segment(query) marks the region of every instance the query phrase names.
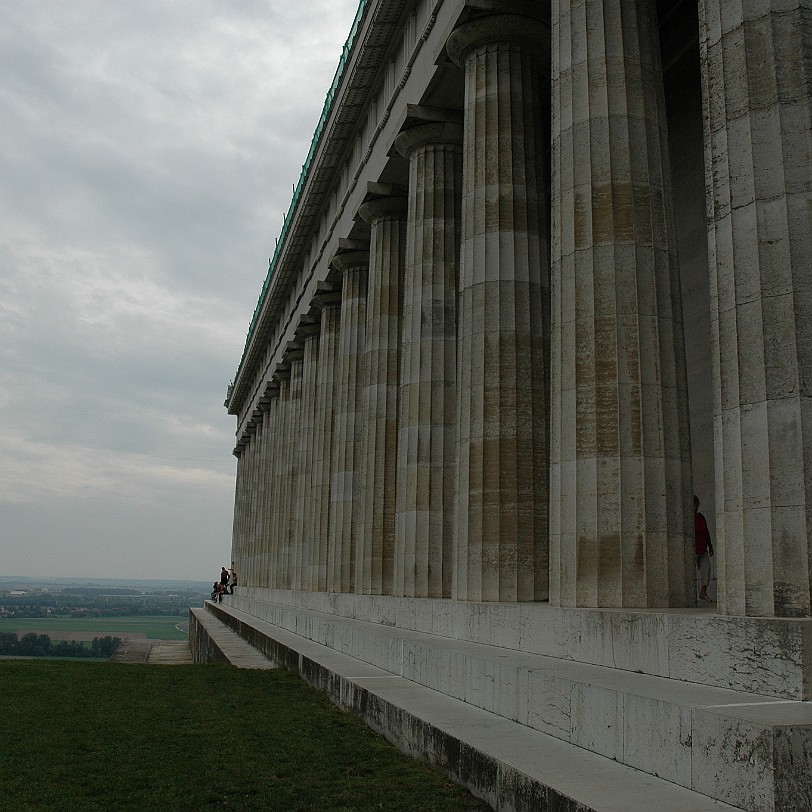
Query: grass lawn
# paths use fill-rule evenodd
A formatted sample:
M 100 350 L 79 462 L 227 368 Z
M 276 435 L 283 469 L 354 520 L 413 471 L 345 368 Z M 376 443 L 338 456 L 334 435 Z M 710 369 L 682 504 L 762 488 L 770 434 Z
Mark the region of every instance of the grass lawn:
M 293 672 L 241 670 L 225 665 L 160 666 L 56 661 L 0 660 L 3 711 L 0 715 L 0 808 L 23 810 L 209 810 L 389 810 L 445 812 L 487 809 L 441 772 L 407 757 L 371 731 L 354 715 L 335 708 L 324 695 L 309 688 Z
M 177 623 L 186 625 L 188 618 L 183 616 L 130 616 L 126 617 L 73 618 L 69 617 L 4 619 L 0 620 L 0 632 L 27 631 L 35 630 L 47 633 L 51 631 L 106 632 L 116 636 L 124 637 L 129 633 L 144 633 L 149 639 L 180 640 L 187 640 L 187 633 L 176 628 Z

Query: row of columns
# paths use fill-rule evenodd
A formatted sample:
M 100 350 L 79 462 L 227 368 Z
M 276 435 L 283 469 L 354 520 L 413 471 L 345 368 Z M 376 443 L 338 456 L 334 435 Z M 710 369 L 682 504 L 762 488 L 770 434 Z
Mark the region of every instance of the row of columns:
M 496 601 L 549 600 L 563 606 L 685 606 L 695 601 L 689 424 L 678 264 L 676 259 L 666 122 L 654 3 L 561 0 L 553 5 L 552 30 L 540 19 L 501 14 L 474 19 L 452 32 L 446 50 L 466 74 L 463 124 L 435 121 L 403 131 L 395 145 L 409 164 L 408 195 L 370 199 L 358 213 L 370 226 L 370 249 L 341 252 L 331 262 L 341 276 L 340 292 L 323 290 L 313 301 L 320 319 L 303 323 L 239 448 L 234 546 L 243 584 L 284 588 Z M 793 482 L 810 483 L 804 422 L 809 340 L 796 342 L 794 378 L 776 382 L 781 403 L 736 403 L 725 380 L 717 381 L 717 451 L 725 516 L 718 543 L 731 583 L 727 612 L 809 615 L 808 485 L 792 495 L 776 481 L 780 465 L 760 461 L 774 499 L 753 519 L 742 502 L 741 464 L 759 465 L 741 441 L 744 417 L 791 457 Z M 743 352 L 721 324 L 731 307 L 744 311 L 758 293 L 791 296 L 776 302 L 798 321 L 809 312 L 806 286 L 791 277 L 797 253 L 810 250 L 801 212 L 809 200 L 809 163 L 795 195 L 782 198 L 789 274 L 779 285 L 777 259 L 764 264 L 762 289 L 730 271 L 730 219 L 739 250 L 747 238 L 716 186 L 722 184 L 720 135 L 733 127 L 717 86 L 708 92 L 709 208 L 713 278 L 718 316 L 714 336 L 718 371 Z M 810 104 L 798 82 L 781 96 L 782 74 L 768 106 L 789 158 L 810 145 L 794 124 Z M 719 11 L 725 0 L 702 2 L 704 76 L 718 80 L 726 36 Z M 796 2 L 795 13 L 766 11 L 750 31 L 800 34 L 806 18 Z M 754 340 L 769 352 L 774 320 L 763 317 Z M 747 520 L 774 540 L 771 551 L 747 539 Z M 757 82 L 754 72 L 736 77 L 723 69 L 725 83 Z M 773 570 L 748 571 L 747 562 L 768 560 Z M 763 157 L 750 147 L 755 182 Z M 552 122 L 542 87 L 552 86 Z M 762 214 L 777 207 L 765 189 Z M 753 222 L 761 223 L 756 192 Z M 797 510 L 779 502 L 797 497 Z M 749 299 L 733 295 L 745 284 Z M 799 435 L 786 435 L 787 418 Z

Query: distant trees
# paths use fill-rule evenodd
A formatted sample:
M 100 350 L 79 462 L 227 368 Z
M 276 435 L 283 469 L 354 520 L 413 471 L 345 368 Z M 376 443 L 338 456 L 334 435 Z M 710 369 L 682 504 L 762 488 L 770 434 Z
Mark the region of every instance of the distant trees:
M 18 639 L 16 632 L 0 632 L 0 655 L 26 656 L 98 658 L 111 656 L 121 642 L 120 638 L 112 636 L 97 637 L 93 639 L 91 645 L 87 646 L 81 642 L 63 640 L 56 643 L 52 642 L 49 635 L 45 634 L 27 633 Z

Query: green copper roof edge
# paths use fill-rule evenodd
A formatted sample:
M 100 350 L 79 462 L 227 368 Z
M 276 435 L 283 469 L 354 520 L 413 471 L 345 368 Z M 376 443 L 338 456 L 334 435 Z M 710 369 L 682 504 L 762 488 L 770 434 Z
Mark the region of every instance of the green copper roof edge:
M 298 180 L 276 244 L 273 256 L 269 261 L 269 265 L 249 327 L 240 363 L 234 381 L 237 381 L 245 363 L 247 352 L 269 289 L 274 272 L 296 208 L 298 204 L 303 186 L 311 167 L 313 159 L 335 99 L 336 92 L 341 82 L 365 11 L 371 0 L 360 0 L 350 31 L 344 45 L 331 85 L 327 92 L 320 117 L 316 126 L 309 150 Z M 229 398 L 232 393 L 229 388 Z

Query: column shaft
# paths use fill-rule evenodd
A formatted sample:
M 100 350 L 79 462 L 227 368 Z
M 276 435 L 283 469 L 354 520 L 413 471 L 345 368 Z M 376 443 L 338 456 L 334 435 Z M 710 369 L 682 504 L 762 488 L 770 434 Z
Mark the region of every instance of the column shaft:
M 268 588 L 271 584 L 271 579 L 275 549 L 274 521 L 275 517 L 274 506 L 276 479 L 276 456 L 279 435 L 278 431 L 279 413 L 279 390 L 278 385 L 269 390 L 269 399 L 267 418 L 267 428 L 264 434 L 265 440 L 265 446 L 262 463 L 265 477 L 265 493 L 264 522 L 265 531 L 258 561 L 259 572 L 256 585 Z
M 398 149 L 409 162 L 409 190 L 404 287 L 396 498 L 394 595 L 417 597 L 450 597 L 452 584 L 456 442 L 456 292 L 459 270 L 459 232 L 462 182 L 462 127 L 452 124 L 425 124 L 403 132 L 395 142 Z
M 297 455 L 299 463 L 296 526 L 296 560 L 293 585 L 294 589 L 313 590 L 313 554 L 315 543 L 312 530 L 315 499 L 312 484 L 312 475 L 314 452 L 315 409 L 317 388 L 317 373 L 319 340 L 318 325 L 310 325 L 300 328 L 304 343 L 303 356 L 302 389 L 300 411 L 300 435 Z
M 272 554 L 270 563 L 269 586 L 273 588 L 284 588 L 285 580 L 286 555 L 285 546 L 287 531 L 287 498 L 289 491 L 287 443 L 290 394 L 290 370 L 278 370 L 275 377 L 279 379 L 278 416 L 274 455 L 274 486 L 273 509 L 274 513 L 272 527 L 273 531 Z
M 553 272 L 552 305 L 551 601 L 566 606 L 655 607 L 687 605 L 695 600 L 690 450 L 679 275 L 675 252 L 668 152 L 655 3 L 629 0 L 606 3 L 561 1 L 553 17 Z
M 303 350 L 297 350 L 290 354 L 290 391 L 288 405 L 288 416 L 286 422 L 286 473 L 287 479 L 285 495 L 285 521 L 283 548 L 283 587 L 289 589 L 294 587 L 296 565 L 298 560 L 297 549 L 301 541 L 297 536 L 297 506 L 299 483 L 300 460 L 298 454 L 301 423 L 301 405 L 303 374 Z
M 242 519 L 244 498 L 243 491 L 244 491 L 247 468 L 245 461 L 245 451 L 244 446 L 234 450 L 237 461 L 235 485 L 235 495 L 232 536 L 232 560 L 236 561 L 240 573 L 246 566 L 247 561 L 244 537 L 242 530 Z
M 720 613 L 762 616 L 809 616 L 812 612 L 812 397 L 812 283 L 812 224 L 809 217 L 812 194 L 812 74 L 812 10 L 801 0 L 744 5 L 723 0 L 700 0 L 700 40 L 705 106 L 706 179 L 711 277 L 711 330 L 715 385 L 714 421 Z
M 256 426 L 252 426 L 250 437 L 250 458 L 251 462 L 250 489 L 248 496 L 247 535 L 252 566 L 256 571 L 257 534 L 256 536 L 258 504 L 258 493 L 259 441 Z
M 263 411 L 258 421 L 257 430 L 255 434 L 256 448 L 256 466 L 255 473 L 257 500 L 257 505 L 253 543 L 253 556 L 256 573 L 255 580 L 259 580 L 261 574 L 262 560 L 266 534 L 265 519 L 266 486 L 265 458 L 268 443 L 267 430 L 267 411 Z
M 465 69 L 465 92 L 461 258 L 458 321 L 458 379 L 457 534 L 454 594 L 459 600 L 522 601 L 547 598 L 547 464 L 544 323 L 548 272 L 543 162 L 546 151 L 542 129 L 541 64 L 549 31 L 540 21 L 518 16 L 499 15 L 478 19 L 457 29 L 448 41 L 449 54 Z
M 356 553 L 356 591 L 363 594 L 392 594 L 394 567 L 395 492 L 400 343 L 401 284 L 405 255 L 406 198 L 389 197 L 368 202 L 362 206 L 359 213 L 371 226 L 365 341 L 363 365 L 365 373 L 362 395 L 363 429 L 361 452 L 361 485 L 362 521 Z
M 311 588 L 318 591 L 327 591 L 329 525 L 331 504 L 330 493 L 336 394 L 336 379 L 338 359 L 341 293 L 324 294 L 319 301 L 321 312 L 320 338 L 318 348 L 317 396 L 315 418 L 314 455 L 311 480 L 314 497 L 312 525 L 313 549 L 313 583 Z
M 361 393 L 363 386 L 363 358 L 365 337 L 367 281 L 369 257 L 368 252 L 351 252 L 336 256 L 333 261 L 343 274 L 336 389 L 335 422 L 333 442 L 329 536 L 328 589 L 334 592 L 352 592 L 355 588 L 355 563 L 357 538 L 359 530 L 360 476 Z

